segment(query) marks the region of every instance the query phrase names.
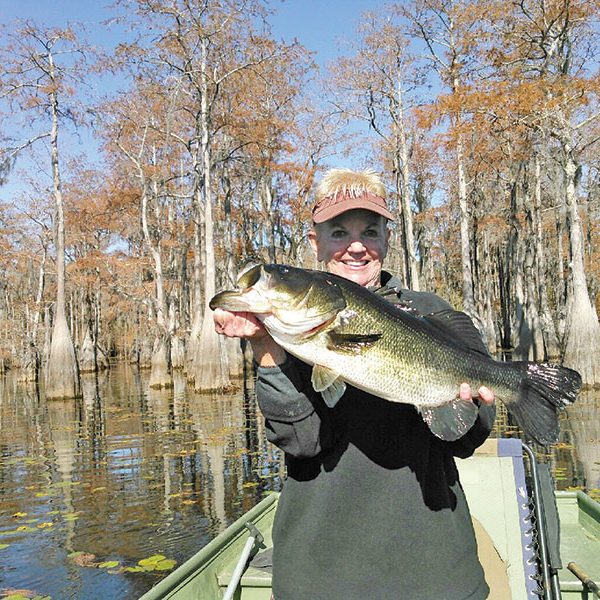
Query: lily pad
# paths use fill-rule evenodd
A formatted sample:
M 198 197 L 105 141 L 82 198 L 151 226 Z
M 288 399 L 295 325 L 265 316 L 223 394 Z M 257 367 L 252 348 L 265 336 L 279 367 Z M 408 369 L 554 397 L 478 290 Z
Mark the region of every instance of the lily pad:
M 156 565 L 156 570 L 160 571 L 169 570 L 173 569 L 176 564 L 176 561 L 171 559 L 165 559 L 161 561 L 159 561 Z
M 147 571 L 156 571 L 170 570 L 176 565 L 176 561 L 167 558 L 163 555 L 157 554 L 139 561 L 138 565 Z
M 16 531 L 21 532 L 29 532 L 36 531 L 36 529 L 32 527 L 25 525 L 24 525 L 16 528 Z
M 98 568 L 104 568 L 108 569 L 116 567 L 119 565 L 119 561 L 106 561 L 98 564 Z
M 51 600 L 50 596 L 38 594 L 36 591 L 26 589 L 6 588 L 0 591 L 0 593 L 2 600 Z

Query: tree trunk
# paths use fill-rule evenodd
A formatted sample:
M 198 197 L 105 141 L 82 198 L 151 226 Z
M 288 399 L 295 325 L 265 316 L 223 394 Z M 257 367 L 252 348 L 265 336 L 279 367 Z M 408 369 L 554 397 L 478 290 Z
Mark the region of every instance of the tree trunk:
M 55 92 L 50 92 L 52 111 L 52 126 L 50 139 L 54 197 L 56 205 L 56 223 L 55 230 L 57 292 L 53 326 L 48 361 L 46 368 L 46 384 L 45 391 L 47 399 L 73 398 L 81 396 L 80 380 L 75 350 L 67 322 L 65 308 L 65 237 L 63 204 L 59 166 L 58 143 L 58 100 Z M 54 82 L 52 54 L 49 59 L 51 77 Z
M 517 176 L 511 185 L 510 229 L 506 252 L 506 258 L 505 262 L 509 280 L 511 285 L 506 290 L 506 300 L 510 305 L 509 317 L 511 326 L 510 331 L 510 348 L 514 349 L 523 345 L 528 332 L 522 324 L 524 320 L 524 290 L 522 269 L 524 252 L 521 231 L 521 224 L 518 217 L 518 213 L 520 209 Z
M 32 342 L 25 351 L 25 354 L 22 363 L 20 372 L 18 378 L 18 382 L 32 382 L 37 385 L 39 381 L 39 371 L 40 365 L 39 354 L 36 347 Z
M 89 326 L 86 326 L 84 339 L 81 346 L 80 357 L 80 371 L 83 373 L 96 372 L 97 370 L 96 360 L 94 346 Z
M 519 344 L 515 351 L 515 356 L 522 360 L 543 361 L 545 357 L 543 338 L 538 309 L 538 302 L 536 290 L 537 275 L 534 258 L 534 248 L 535 240 L 532 230 L 532 216 L 528 200 L 525 199 L 527 231 L 523 263 L 523 276 L 522 280 L 523 290 L 523 316 L 519 333 Z
M 420 285 L 418 267 L 418 262 L 416 257 L 413 221 L 411 208 L 410 189 L 410 173 L 408 161 L 408 146 L 406 135 L 404 117 L 402 81 L 400 76 L 396 87 L 397 98 L 396 125 L 398 130 L 397 137 L 397 167 L 397 172 L 400 179 L 400 193 L 401 221 L 403 229 L 403 237 L 407 279 L 406 283 L 407 287 L 416 291 L 420 291 Z
M 458 186 L 458 196 L 460 212 L 460 240 L 462 275 L 462 288 L 463 310 L 466 313 L 477 322 L 479 321 L 476 311 L 473 289 L 473 279 L 470 248 L 470 232 L 468 206 L 467 189 L 462 143 L 459 135 L 456 147 L 457 164 Z
M 564 217 L 562 208 L 557 212 L 556 221 L 557 251 L 556 280 L 554 288 L 556 299 L 557 331 L 560 346 L 564 346 L 566 327 L 566 305 L 567 287 L 565 275 L 563 238 L 564 232 Z M 562 206 L 562 201 L 557 201 L 558 206 Z
M 493 289 L 493 281 L 491 264 L 492 262 L 487 232 L 483 232 L 483 277 L 480 278 L 481 284 L 481 294 L 483 306 L 483 317 L 484 337 L 489 352 L 493 355 L 496 353 L 497 349 L 496 335 L 492 303 Z
M 275 217 L 272 206 L 273 202 L 271 182 L 268 172 L 263 172 L 260 177 L 258 184 L 258 191 L 260 199 L 262 212 L 264 217 L 263 226 L 267 232 L 267 248 L 269 263 L 276 263 L 276 252 L 274 230 L 274 221 Z
M 542 219 L 541 166 L 537 153 L 535 159 L 535 202 L 533 206 L 533 223 L 536 242 L 535 251 L 536 275 L 538 283 L 537 290 L 539 301 L 539 318 L 543 336 L 546 360 L 558 360 L 560 356 L 560 348 L 556 331 L 549 304 L 546 280 L 547 275 L 546 268 L 546 258 L 544 250 Z
M 173 381 L 171 363 L 171 352 L 170 337 L 162 331 L 155 339 L 152 353 L 151 364 L 151 370 L 149 382 L 149 387 L 154 389 L 173 388 Z
M 595 308 L 590 301 L 584 267 L 583 234 L 576 196 L 576 181 L 577 167 L 569 145 L 563 141 L 565 160 L 564 168 L 566 200 L 568 217 L 571 254 L 570 268 L 572 276 L 573 288 L 567 302 L 567 319 L 564 364 L 579 371 L 585 384 L 592 386 L 600 382 L 600 326 Z
M 204 227 L 205 259 L 204 284 L 204 306 L 202 326 L 194 368 L 195 377 L 194 382 L 194 390 L 199 391 L 221 390 L 230 386 L 227 365 L 223 364 L 222 359 L 226 354 L 222 349 L 222 337 L 216 333 L 209 304 L 211 298 L 215 295 L 216 285 L 216 269 L 214 253 L 214 241 L 213 236 L 214 226 L 212 213 L 211 162 L 211 151 L 209 131 L 210 124 L 208 98 L 207 48 L 209 40 L 203 39 L 202 50 L 201 71 L 202 75 L 201 112 L 200 116 L 202 137 L 201 142 L 201 153 L 203 164 Z
M 200 189 L 199 186 L 195 194 L 193 211 L 195 215 L 194 230 L 193 288 L 191 296 L 192 304 L 191 310 L 192 318 L 189 338 L 187 346 L 186 359 L 186 376 L 189 382 L 194 382 L 196 374 L 195 368 L 196 360 L 196 356 L 199 351 L 199 343 L 202 324 L 202 293 L 201 289 L 202 271 L 201 217 L 201 210 Z

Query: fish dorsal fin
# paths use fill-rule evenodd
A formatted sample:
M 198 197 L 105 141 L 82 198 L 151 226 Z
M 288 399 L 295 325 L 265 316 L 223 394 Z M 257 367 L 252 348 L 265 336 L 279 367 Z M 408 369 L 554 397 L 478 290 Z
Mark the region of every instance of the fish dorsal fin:
M 327 333 L 328 340 L 327 349 L 354 354 L 359 354 L 379 340 L 383 335 L 380 333 L 366 334 L 346 333 L 334 330 Z
M 326 367 L 319 365 L 314 365 L 312 372 L 311 382 L 315 391 L 320 392 L 326 404 L 329 408 L 333 408 L 344 393 L 346 389 L 346 383 L 340 378 L 338 373 Z
M 460 438 L 472 427 L 476 420 L 478 415 L 478 406 L 471 401 L 457 398 L 446 404 L 432 407 L 421 407 L 420 412 L 423 419 L 433 433 L 439 438 L 445 441 L 454 441 Z
M 384 285 L 377 287 L 368 287 L 369 291 L 374 293 L 381 297 L 387 298 L 393 296 L 397 298 L 399 290 L 396 288 Z
M 468 315 L 463 312 L 449 309 L 430 314 L 424 315 L 423 318 L 441 330 L 455 341 L 458 336 L 458 342 L 464 345 L 471 350 L 489 356 L 488 351 L 483 341 L 479 332 Z
M 420 316 L 420 313 L 415 308 L 411 306 L 410 301 L 406 302 L 401 300 L 399 296 L 401 292 L 400 288 L 383 285 L 380 287 L 368 287 L 369 291 L 386 300 L 395 306 L 400 309 Z

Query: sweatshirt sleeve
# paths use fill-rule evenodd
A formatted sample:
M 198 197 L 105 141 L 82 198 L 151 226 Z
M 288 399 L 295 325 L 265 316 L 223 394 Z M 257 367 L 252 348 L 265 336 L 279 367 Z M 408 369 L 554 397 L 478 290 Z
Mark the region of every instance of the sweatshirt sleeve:
M 452 454 L 459 458 L 467 458 L 473 454 L 476 448 L 482 445 L 489 435 L 493 427 L 496 413 L 496 409 L 495 405 L 480 405 L 478 416 L 474 424 L 463 437 L 453 442 L 447 442 L 451 448 Z
M 256 395 L 259 406 L 266 420 L 267 439 L 288 454 L 298 458 L 312 458 L 333 444 L 333 429 L 330 412 L 322 400 L 321 396 L 313 390 L 311 382 L 311 367 L 288 355 L 286 362 L 281 365 L 273 367 L 257 367 Z

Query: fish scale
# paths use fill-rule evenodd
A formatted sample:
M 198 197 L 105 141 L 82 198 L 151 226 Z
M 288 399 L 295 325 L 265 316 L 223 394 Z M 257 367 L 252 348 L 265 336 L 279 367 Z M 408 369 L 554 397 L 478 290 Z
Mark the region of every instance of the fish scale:
M 581 387 L 581 377 L 576 371 L 557 365 L 528 362 L 499 362 L 488 355 L 472 322 L 462 312 L 446 311 L 432 315 L 420 315 L 390 302 L 383 297 L 353 282 L 333 274 L 279 265 L 254 265 L 239 276 L 237 289 L 220 292 L 210 302 L 211 308 L 254 312 L 275 341 L 289 353 L 313 366 L 312 384 L 331 408 L 342 398 L 347 383 L 383 399 L 415 406 L 433 433 L 442 439 L 451 441 L 463 436 L 474 423 L 478 414 L 477 404 L 456 397 L 460 384 L 467 381 L 473 390 L 486 385 L 504 403 L 528 436 L 545 445 L 558 439 L 558 411 L 574 401 Z
M 346 301 L 347 309 L 355 314 L 350 323 L 352 331 L 362 335 L 381 330 L 382 336 L 378 343 L 365 349 L 360 353 L 363 365 L 357 374 L 355 356 L 343 357 L 327 347 L 327 332 L 319 333 L 318 338 L 307 341 L 305 349 L 296 349 L 299 358 L 310 364 L 334 365 L 347 382 L 387 400 L 411 404 L 435 406 L 447 403 L 455 398 L 460 384 L 464 381 L 471 381 L 474 388 L 485 386 L 494 388 L 498 397 L 506 397 L 510 402 L 516 384 L 520 378 L 519 369 L 498 371 L 495 367 L 496 361 L 474 358 L 472 352 L 464 351 L 436 335 L 437 331 L 415 326 L 415 317 L 360 287 L 356 290 L 342 287 L 342 293 Z M 366 297 L 377 311 L 377 319 L 360 309 Z M 398 331 L 403 329 L 405 333 L 399 336 Z

